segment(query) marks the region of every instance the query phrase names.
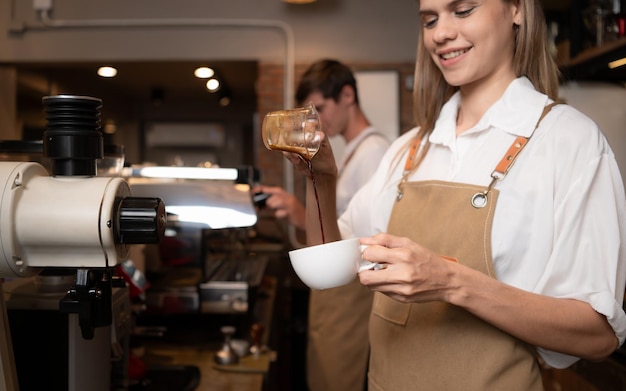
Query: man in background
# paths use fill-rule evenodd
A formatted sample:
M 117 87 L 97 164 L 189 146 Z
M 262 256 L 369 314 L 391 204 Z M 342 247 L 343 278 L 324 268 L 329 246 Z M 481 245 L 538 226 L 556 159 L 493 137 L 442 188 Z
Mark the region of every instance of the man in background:
M 369 350 L 368 341 L 368 325 L 373 293 L 356 280 L 346 286 L 320 291 L 311 291 L 309 301 L 307 352 L 307 383 L 310 391 L 348 391 L 365 389 Z M 356 80 L 350 68 L 336 60 L 324 59 L 312 64 L 303 75 L 296 90 L 296 101 L 300 107 L 312 101 L 320 116 L 322 129 L 328 137 L 341 136 L 346 144 L 343 157 L 338 160 L 337 213 L 341 215 L 356 192 L 372 176 L 389 144 L 388 138 L 374 129 L 360 107 Z M 265 203 L 266 207 L 274 211 L 274 217 L 288 219 L 289 223 L 303 231 L 306 225 L 305 208 L 296 197 L 280 187 L 260 186 L 254 191 L 260 191 L 269 195 Z

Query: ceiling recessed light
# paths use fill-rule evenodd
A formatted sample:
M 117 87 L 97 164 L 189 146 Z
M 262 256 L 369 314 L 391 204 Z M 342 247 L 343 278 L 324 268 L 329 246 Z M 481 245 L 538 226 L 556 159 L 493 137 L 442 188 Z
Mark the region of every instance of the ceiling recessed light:
M 230 97 L 228 96 L 224 96 L 220 98 L 219 101 L 218 100 L 220 106 L 225 107 L 229 105 L 230 103 Z
M 216 79 L 211 79 L 206 82 L 206 87 L 210 92 L 214 92 L 218 90 L 220 86 L 220 82 Z
M 194 73 L 195 77 L 205 79 L 211 78 L 215 73 L 213 69 L 208 67 L 199 67 L 195 69 Z
M 115 77 L 117 74 L 117 69 L 113 67 L 107 66 L 103 66 L 98 69 L 97 73 L 99 76 L 108 78 Z

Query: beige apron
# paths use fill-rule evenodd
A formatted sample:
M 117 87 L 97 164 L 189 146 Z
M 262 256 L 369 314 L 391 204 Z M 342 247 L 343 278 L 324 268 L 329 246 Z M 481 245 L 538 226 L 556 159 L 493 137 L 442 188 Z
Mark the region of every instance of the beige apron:
M 365 388 L 369 350 L 368 331 L 367 327 L 371 310 L 373 293 L 356 279 L 353 283 L 340 287 L 321 291 L 311 290 L 310 297 L 307 355 L 307 382 L 310 391 L 361 391 Z
M 369 352 L 368 325 L 373 296 L 373 292 L 361 284 L 357 278 L 352 283 L 341 287 L 320 291 L 310 290 L 308 329 L 307 360 L 307 383 L 310 391 L 362 391 L 365 387 Z M 370 136 L 382 134 L 373 132 L 366 135 L 346 158 L 342 167 L 346 167 L 361 143 Z M 339 176 L 344 172 L 340 170 Z
M 486 391 L 491 390 L 522 391 L 543 390 L 541 375 L 534 351 L 530 346 L 458 307 L 442 302 L 403 304 L 380 293 L 375 293 L 370 322 L 370 337 L 371 353 L 368 377 L 369 391 L 440 390 Z M 455 258 L 461 263 L 495 278 L 491 253 L 491 229 L 498 191 L 491 188 L 496 180 L 502 179 L 528 139 L 518 138 L 508 151 L 492 175 L 494 180 L 487 188 L 465 184 L 436 181 L 400 183 L 398 199 L 394 206 L 388 227 L 388 233 L 407 237 L 442 255 Z M 484 207 L 473 207 L 473 200 L 485 201 Z M 548 105 L 541 118 L 550 110 Z

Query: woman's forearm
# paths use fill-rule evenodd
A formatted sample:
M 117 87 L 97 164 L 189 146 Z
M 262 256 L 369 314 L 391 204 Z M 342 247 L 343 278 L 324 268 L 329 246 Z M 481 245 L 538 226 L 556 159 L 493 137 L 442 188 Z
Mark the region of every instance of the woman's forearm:
M 578 300 L 553 298 L 524 291 L 502 283 L 479 273 L 469 273 L 474 276 L 464 279 L 465 283 L 459 286 L 457 293 L 452 295 L 452 302 L 464 308 L 497 327 L 535 346 L 583 358 L 594 360 L 605 358 L 617 348 L 617 339 L 605 316 L 596 312 L 589 304 Z

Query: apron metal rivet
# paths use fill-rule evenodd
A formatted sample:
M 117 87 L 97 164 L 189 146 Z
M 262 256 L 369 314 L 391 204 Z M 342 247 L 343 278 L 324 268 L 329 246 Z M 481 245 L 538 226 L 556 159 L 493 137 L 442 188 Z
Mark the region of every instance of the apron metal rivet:
M 482 208 L 486 205 L 487 201 L 487 195 L 484 193 L 477 193 L 472 196 L 471 201 L 472 206 L 476 208 Z

